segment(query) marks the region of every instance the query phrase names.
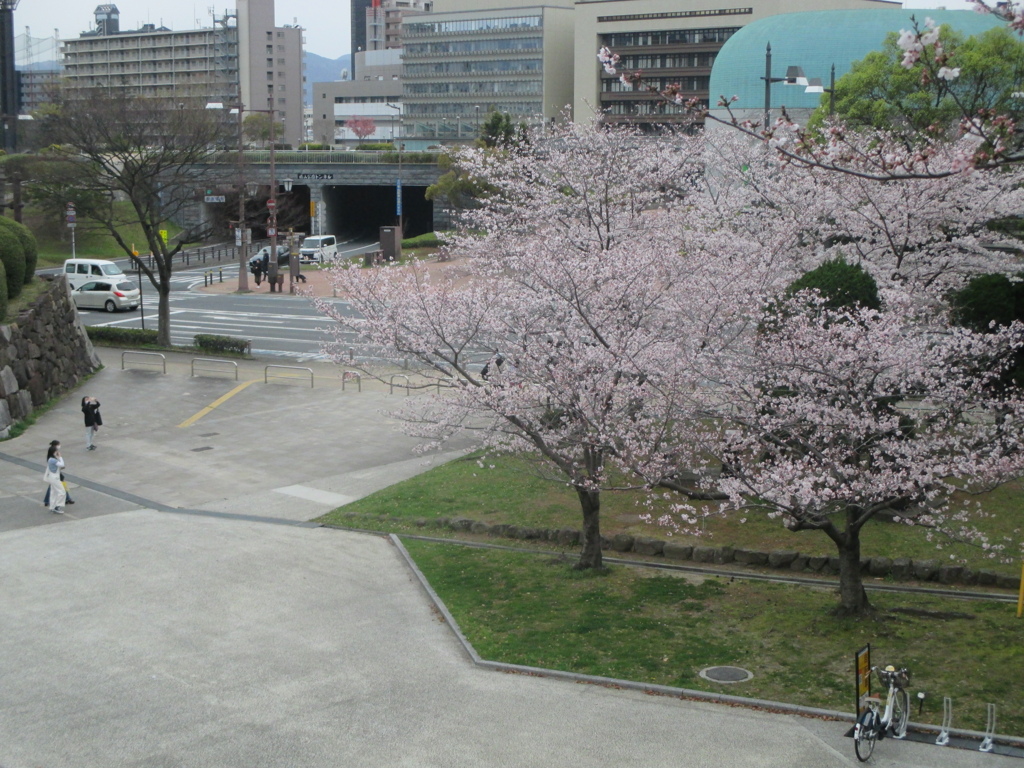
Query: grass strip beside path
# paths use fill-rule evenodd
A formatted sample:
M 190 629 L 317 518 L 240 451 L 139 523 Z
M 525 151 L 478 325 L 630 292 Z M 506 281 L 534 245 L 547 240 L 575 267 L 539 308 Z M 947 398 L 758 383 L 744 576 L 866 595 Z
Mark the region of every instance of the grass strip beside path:
M 832 590 L 651 572 L 622 566 L 603 574 L 570 570 L 571 559 L 406 539 L 405 546 L 482 657 L 497 661 L 849 711 L 853 709 L 853 653 L 870 641 L 873 663 L 905 665 L 912 671 L 912 697 L 919 689 L 928 692 L 920 716 L 914 699 L 912 721 L 941 723 L 943 695 L 953 697 L 956 727 L 984 730 L 986 703 L 997 704 L 999 732 L 1024 736 L 1024 701 L 1018 686 L 1024 678 L 1024 626 L 1010 606 L 918 596 L 872 595 L 880 616 L 869 620 L 837 619 L 828 613 L 837 600 Z M 718 685 L 698 677 L 699 670 L 713 665 L 736 665 L 754 672 L 754 679 L 738 685 Z
M 318 519 L 323 523 L 397 533 L 418 531 L 416 520 L 463 517 L 488 523 L 547 528 L 581 528 L 581 515 L 577 495 L 565 485 L 538 477 L 527 460 L 508 456 L 483 460 L 471 455 L 443 465 L 336 510 Z M 806 555 L 835 556 L 835 545 L 820 531 L 789 532 L 780 522 L 756 513 L 717 514 L 710 505 L 703 536 L 672 536 L 669 530 L 641 521 L 640 514 L 649 510 L 655 519 L 669 507 L 664 497 L 655 498 L 650 509 L 643 505 L 647 495 L 635 492 L 606 492 L 602 494 L 601 531 L 607 538 L 622 533 L 668 539 L 684 544 L 723 546 L 760 550 L 797 550 Z M 987 569 L 1010 575 L 1020 574 L 1020 564 L 1004 564 L 985 556 L 978 547 L 940 542 L 942 549 L 927 539 L 927 529 L 873 520 L 862 531 L 862 557 L 902 557 L 964 563 L 974 569 Z M 1014 530 L 1021 527 L 1021 484 L 1011 483 L 974 499 L 980 502 L 988 515 L 980 524 L 994 542 L 1002 535 L 1016 536 Z

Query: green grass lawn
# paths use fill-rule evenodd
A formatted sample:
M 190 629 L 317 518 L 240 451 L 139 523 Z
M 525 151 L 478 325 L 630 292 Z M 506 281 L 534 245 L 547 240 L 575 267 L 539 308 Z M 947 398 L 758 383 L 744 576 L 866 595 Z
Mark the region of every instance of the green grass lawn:
M 850 711 L 853 706 L 853 653 L 871 642 L 874 663 L 905 665 L 913 672 L 913 691 L 927 691 L 923 713 L 912 720 L 940 723 L 943 696 L 953 697 L 956 727 L 984 729 L 986 703 L 997 704 L 1000 733 L 1024 734 L 1024 699 L 1018 691 L 1024 676 L 1024 620 L 1017 620 L 1013 606 L 926 597 L 871 593 L 878 616 L 861 620 L 837 619 L 830 612 L 839 599 L 832 589 L 671 575 L 620 565 L 603 574 L 572 571 L 575 554 L 541 542 L 530 542 L 530 548 L 552 547 L 549 554 L 537 555 L 407 539 L 405 544 L 482 657 L 513 663 Z M 553 528 L 581 526 L 576 494 L 562 484 L 540 478 L 526 460 L 508 457 L 483 461 L 472 455 L 441 466 L 330 513 L 321 522 L 385 531 L 424 533 L 416 521 L 459 516 L 487 522 Z M 688 542 L 762 549 L 795 549 L 807 554 L 834 554 L 831 542 L 820 532 L 791 533 L 761 515 L 709 516 L 703 537 L 678 537 Z M 875 521 L 865 529 L 863 554 L 943 559 L 955 553 L 971 565 L 1016 574 L 1020 565 L 998 565 L 971 548 L 956 546 L 937 550 L 920 529 Z M 607 537 L 623 531 L 665 537 L 667 532 L 639 520 L 644 497 L 635 493 L 605 493 L 602 502 L 602 531 Z M 1013 483 L 982 498 L 989 532 L 1008 532 L 1019 525 L 1021 486 Z M 710 683 L 697 676 L 702 667 L 734 663 L 755 673 L 753 680 L 732 687 Z M 469 536 L 431 527 L 431 536 Z
M 828 611 L 837 599 L 831 590 L 715 578 L 668 576 L 631 567 L 620 567 L 603 574 L 572 571 L 565 557 L 468 548 L 453 544 L 408 540 L 404 543 L 478 652 L 491 660 L 849 711 L 853 710 L 853 654 L 866 643 L 872 643 L 872 663 L 906 666 L 912 671 L 912 693 L 927 691 L 923 712 L 919 716 L 915 699 L 911 720 L 941 723 L 943 695 L 953 697 L 956 727 L 984 730 L 986 703 L 997 704 L 999 733 L 1024 734 L 1024 700 L 1018 687 L 1024 678 L 1024 621 L 1016 619 L 1013 606 L 913 596 L 873 595 L 878 617 L 865 620 L 836 619 Z M 754 672 L 754 679 L 738 685 L 716 685 L 697 676 L 705 666 L 734 664 Z
M 508 457 L 488 460 L 481 467 L 474 455 L 441 466 L 323 516 L 321 522 L 399 532 L 417 531 L 415 520 L 461 516 L 494 524 L 504 523 L 543 528 L 581 527 L 581 514 L 575 493 L 563 484 L 540 478 L 527 460 Z M 796 550 L 809 555 L 835 555 L 835 546 L 820 531 L 789 532 L 778 522 L 756 513 L 715 515 L 706 518 L 705 532 L 699 536 L 671 535 L 672 540 L 690 544 L 726 545 L 763 550 L 782 549 Z M 1019 574 L 1020 565 L 1002 564 L 985 556 L 977 547 L 943 542 L 941 551 L 927 539 L 925 529 L 871 520 L 862 533 L 862 555 L 949 560 L 951 555 L 974 568 L 984 568 L 1008 574 Z M 621 532 L 669 539 L 669 530 L 641 521 L 646 495 L 634 492 L 607 492 L 602 495 L 601 532 L 608 537 Z M 982 521 L 989 536 L 1012 535 L 1021 525 L 1021 483 L 1011 483 L 979 498 L 990 517 Z M 659 498 L 651 510 L 655 519 L 668 502 Z M 373 516 L 352 522 L 350 514 Z
M 71 258 L 71 247 L 70 230 L 61 222 L 59 226 L 30 206 L 25 208 L 24 223 L 36 235 L 39 251 L 38 268 L 42 269 L 60 266 L 67 258 Z M 97 225 L 81 217 L 75 229 L 75 253 L 78 258 L 124 259 L 126 254 L 108 232 L 100 230 Z M 121 227 L 121 234 L 129 244 L 134 244 L 139 253 L 148 253 L 149 249 L 140 226 L 135 223 Z M 180 232 L 181 228 L 169 222 L 166 226 L 168 236 L 172 238 Z M 130 209 L 127 201 L 117 204 L 124 207 L 126 216 Z

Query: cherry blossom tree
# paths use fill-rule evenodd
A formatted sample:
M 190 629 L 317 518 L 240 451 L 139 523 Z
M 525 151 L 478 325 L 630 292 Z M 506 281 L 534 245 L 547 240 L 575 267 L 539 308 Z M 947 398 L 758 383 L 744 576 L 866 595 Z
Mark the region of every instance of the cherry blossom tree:
M 991 334 L 976 334 L 962 329 L 934 327 L 933 318 L 922 318 L 913 301 L 891 297 L 882 311 L 854 307 L 827 309 L 821 301 L 800 293 L 786 304 L 775 306 L 749 348 L 723 365 L 708 411 L 716 428 L 706 441 L 725 468 L 719 477 L 708 475 L 705 482 L 728 494 L 728 509 L 764 512 L 793 531 L 820 530 L 834 543 L 840 561 L 840 615 L 859 615 L 871 611 L 862 583 L 860 532 L 881 511 L 896 515 L 896 519 L 971 540 L 996 553 L 1007 543 L 986 540 L 972 524 L 973 507 L 955 509 L 950 501 L 955 491 L 988 489 L 1024 472 L 1021 419 L 1024 403 L 1020 391 L 995 390 L 987 386 L 1001 377 L 1001 365 L 979 369 L 978 360 L 1010 360 L 1006 351 L 1019 348 L 1024 338 L 1020 325 Z
M 841 559 L 841 610 L 853 614 L 870 610 L 859 579 L 860 530 L 883 509 L 897 510 L 907 521 L 970 531 L 970 524 L 944 507 L 956 486 L 985 487 L 1019 473 L 1020 405 L 1017 390 L 987 386 L 1021 338 L 1017 325 L 983 335 L 949 325 L 944 293 L 976 273 L 1014 270 L 1012 262 L 986 248 L 985 213 L 1015 194 L 1013 178 L 978 173 L 915 181 L 914 196 L 927 201 L 897 216 L 909 182 L 887 185 L 776 162 L 760 143 L 710 147 L 705 139 L 680 136 L 644 137 L 626 130 L 569 124 L 500 154 L 467 148 L 458 157 L 461 170 L 491 190 L 478 208 L 465 211 L 451 252 L 465 256 L 463 272 L 433 276 L 416 266 L 337 270 L 331 275 L 337 290 L 350 298 L 353 315 L 321 303 L 341 334 L 332 355 L 347 362 L 352 346 L 357 366 L 384 379 L 396 369 L 379 366 L 412 359 L 418 366 L 413 384 L 424 392 L 396 411 L 408 430 L 438 446 L 459 432 L 475 432 L 488 449 L 529 453 L 551 475 L 576 490 L 584 523 L 580 568 L 600 567 L 600 497 L 609 488 L 671 489 L 680 503 L 669 524 L 686 529 L 696 521 L 688 500 L 721 498 L 728 510 L 755 508 L 781 518 L 792 530 L 820 529 L 834 542 Z M 863 266 L 879 283 L 881 310 L 787 304 L 786 287 L 807 270 L 840 256 Z M 786 309 L 766 317 L 766 306 Z
M 450 272 L 432 281 L 417 265 L 370 270 L 338 269 L 331 276 L 339 294 L 348 295 L 357 316 L 342 314 L 327 302 L 320 305 L 342 332 L 358 334 L 369 346 L 357 349 L 356 362 L 372 375 L 385 376 L 366 359 L 371 355 L 386 361 L 416 360 L 421 394 L 396 412 L 409 431 L 439 445 L 458 432 L 476 432 L 486 448 L 532 455 L 542 470 L 573 488 L 581 504 L 583 542 L 578 568 L 601 568 L 600 501 L 602 491 L 616 485 L 610 466 L 665 463 L 666 439 L 678 409 L 663 395 L 679 388 L 665 384 L 678 321 L 669 296 L 686 273 L 679 257 L 681 232 L 668 215 L 684 201 L 699 179 L 699 139 L 648 139 L 633 133 L 570 125 L 501 153 L 469 148 L 459 160 L 468 174 L 485 177 L 492 192 L 483 207 L 464 212 L 465 233 L 449 247 L 466 258 L 466 276 L 458 279 Z M 345 335 L 332 353 L 338 359 L 353 343 Z
M 993 214 L 1019 209 L 1019 172 L 976 172 L 940 178 L 882 183 L 811 167 L 779 166 L 767 152 L 742 154 L 732 141 L 710 158 L 718 176 L 713 206 L 705 200 L 703 219 L 688 216 L 691 229 L 728 227 L 731 232 L 786 248 L 788 256 L 772 259 L 782 280 L 840 256 L 857 263 L 876 280 L 885 303 L 880 311 L 851 306 L 829 309 L 806 296 L 785 299 L 779 280 L 745 284 L 728 302 L 740 338 L 701 358 L 686 353 L 679 355 L 706 367 L 698 379 L 705 382 L 703 405 L 688 404 L 686 425 L 707 424 L 705 433 L 677 436 L 702 445 L 718 462 L 686 469 L 699 471 L 703 488 L 728 495 L 726 509 L 763 511 L 795 531 L 820 530 L 835 544 L 840 560 L 840 613 L 854 615 L 871 611 L 860 578 L 860 530 L 881 511 L 898 515 L 903 522 L 976 542 L 995 556 L 1011 543 L 987 541 L 969 522 L 976 510 L 948 508 L 955 489 L 986 489 L 1022 473 L 1019 445 L 1024 435 L 1019 416 L 1024 399 L 1019 389 L 997 387 L 1021 345 L 1020 326 L 999 327 L 989 336 L 956 327 L 949 319 L 949 291 L 984 273 L 1016 274 L 1016 259 L 990 247 L 1006 240 L 985 226 Z M 686 528 L 694 511 L 684 503 L 679 521 L 668 515 L 660 522 Z M 746 264 L 757 265 L 756 253 L 741 255 Z M 703 406 L 706 419 L 693 418 Z

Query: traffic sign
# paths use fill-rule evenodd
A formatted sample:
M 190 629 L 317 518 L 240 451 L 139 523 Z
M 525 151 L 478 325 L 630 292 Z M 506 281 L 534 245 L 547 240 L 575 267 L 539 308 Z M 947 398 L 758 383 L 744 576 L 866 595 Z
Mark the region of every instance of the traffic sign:
M 268 209 L 275 209 L 276 207 L 276 199 L 268 199 L 266 204 Z
M 226 195 L 213 195 L 209 194 L 204 197 L 204 203 L 222 203 L 226 202 Z
M 273 227 L 269 227 L 268 229 L 267 227 L 267 236 L 269 237 L 273 237 L 277 234 L 277 230 Z

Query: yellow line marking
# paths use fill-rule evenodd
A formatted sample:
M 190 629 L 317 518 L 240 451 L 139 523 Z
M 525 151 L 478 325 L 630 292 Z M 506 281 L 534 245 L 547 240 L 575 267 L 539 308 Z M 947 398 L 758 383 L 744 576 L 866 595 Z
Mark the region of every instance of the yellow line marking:
M 199 420 L 232 397 L 240 392 L 258 380 L 251 380 L 242 383 L 226 394 L 216 400 L 177 426 L 183 428 L 191 426 Z

